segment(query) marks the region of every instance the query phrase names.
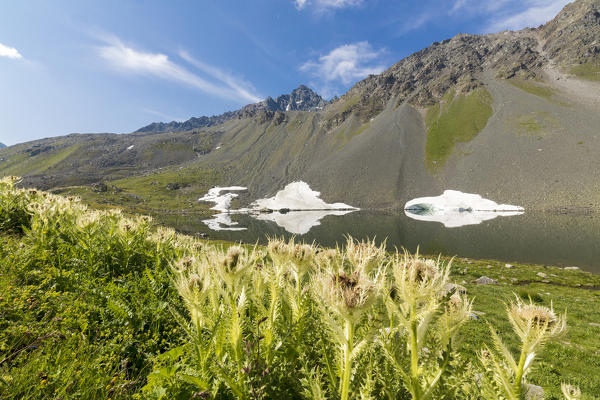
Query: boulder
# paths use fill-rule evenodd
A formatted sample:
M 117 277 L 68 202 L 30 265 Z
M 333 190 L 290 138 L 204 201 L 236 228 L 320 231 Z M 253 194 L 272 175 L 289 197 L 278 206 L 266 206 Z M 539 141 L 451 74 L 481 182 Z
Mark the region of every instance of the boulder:
M 525 399 L 528 400 L 543 400 L 544 398 L 544 389 L 540 386 L 531 384 L 527 384 L 526 386 L 525 395 Z
M 94 183 L 91 187 L 93 192 L 102 193 L 107 192 L 108 188 L 107 184 L 103 182 L 96 182 L 98 183 Z
M 443 290 L 443 294 L 444 296 L 452 292 L 455 293 L 462 294 L 466 294 L 467 290 L 464 286 L 457 284 L 451 283 L 449 283 L 444 286 Z
M 486 276 L 482 276 L 476 280 L 475 281 L 476 284 L 481 285 L 498 284 L 498 281 L 495 280 Z

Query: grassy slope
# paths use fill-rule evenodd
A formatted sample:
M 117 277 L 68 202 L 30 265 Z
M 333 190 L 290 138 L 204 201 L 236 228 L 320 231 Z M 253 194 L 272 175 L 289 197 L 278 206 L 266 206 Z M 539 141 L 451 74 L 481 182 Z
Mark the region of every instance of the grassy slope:
M 486 125 L 488 120 L 493 114 L 491 94 L 485 89 L 478 89 L 467 95 L 454 96 L 453 92 L 446 95 L 444 101 L 428 109 L 425 120 L 427 128 L 426 157 L 426 164 L 429 170 L 433 171 L 442 166 L 452 153 L 457 143 L 471 141 Z
M 550 100 L 557 94 L 557 90 L 553 88 L 531 80 L 515 79 L 510 79 L 506 81 L 517 87 L 527 92 L 540 97 Z
M 547 306 L 553 305 L 556 311 L 562 312 L 567 311 L 568 319 L 568 332 L 557 342 L 550 343 L 540 356 L 535 370 L 529 377 L 530 381 L 545 388 L 548 399 L 560 399 L 560 382 L 573 382 L 581 386 L 588 399 L 595 398 L 591 395 L 600 393 L 600 345 L 600 326 L 589 325 L 600 323 L 600 309 L 591 306 L 600 302 L 600 277 L 583 272 L 566 270 L 555 267 L 517 264 L 511 269 L 506 268 L 504 263 L 493 261 L 484 261 L 461 259 L 455 265 L 453 270 L 454 280 L 459 283 L 465 281 L 464 286 L 468 288 L 469 295 L 475 297 L 474 310 L 485 313 L 480 320 L 471 320 L 464 328 L 465 351 L 472 353 L 489 340 L 489 330 L 484 320 L 489 321 L 498 330 L 505 341 L 515 350 L 517 343 L 510 333 L 510 327 L 504 311 L 504 303 L 514 298 L 515 293 L 526 300 L 529 296 L 540 304 Z M 477 285 L 471 282 L 483 275 L 498 280 L 499 285 Z M 538 273 L 547 274 L 546 278 L 539 277 Z
M 570 72 L 580 78 L 595 81 L 600 81 L 600 64 L 588 62 L 589 63 L 582 64 L 571 68 Z
M 203 196 L 211 187 L 215 186 L 219 179 L 219 172 L 192 167 L 180 167 L 166 169 L 141 176 L 134 176 L 122 179 L 106 182 L 109 187 L 108 192 L 98 193 L 93 191 L 91 187 L 86 186 L 63 188 L 56 192 L 60 193 L 79 196 L 87 202 L 98 208 L 120 207 L 132 212 L 144 213 L 167 212 L 186 212 L 203 211 L 209 208 L 211 204 L 198 202 L 197 199 Z M 181 189 L 169 190 L 166 185 L 174 183 L 181 185 Z M 116 186 L 120 191 L 113 191 L 112 185 Z

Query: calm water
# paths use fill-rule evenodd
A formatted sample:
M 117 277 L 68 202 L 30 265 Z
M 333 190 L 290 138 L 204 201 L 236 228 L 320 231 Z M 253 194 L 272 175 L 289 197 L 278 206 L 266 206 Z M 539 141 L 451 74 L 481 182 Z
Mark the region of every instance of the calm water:
M 341 216 L 328 215 L 324 217 L 306 233 L 295 235 L 300 239 L 310 242 L 314 241 L 325 246 L 333 246 L 344 241 L 344 235 L 349 234 L 356 238 L 386 238 L 389 249 L 404 247 L 413 252 L 419 245 L 422 253 L 453 255 L 481 259 L 494 259 L 503 261 L 565 266 L 576 266 L 595 273 L 600 273 L 600 214 L 572 215 L 541 213 L 527 213 L 515 216 L 500 217 L 477 224 L 448 229 L 438 222 L 417 221 L 403 214 L 363 211 L 359 211 Z M 162 222 L 186 233 L 207 233 L 210 238 L 236 241 L 265 243 L 265 236 L 293 236 L 286 229 L 272 221 L 260 221 L 248 215 L 229 215 L 234 224 L 229 227 L 247 229 L 236 231 L 213 231 L 202 221 L 211 217 L 206 215 L 192 216 L 178 216 L 172 215 L 157 218 Z M 311 223 L 296 224 L 287 229 L 305 230 Z

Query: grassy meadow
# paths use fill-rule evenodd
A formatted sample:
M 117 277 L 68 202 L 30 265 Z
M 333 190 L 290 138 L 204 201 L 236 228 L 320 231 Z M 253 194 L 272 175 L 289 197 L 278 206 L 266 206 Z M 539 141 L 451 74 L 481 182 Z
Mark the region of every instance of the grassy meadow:
M 521 399 L 533 384 L 543 388 L 546 399 L 594 399 L 600 392 L 600 330 L 600 277 L 589 273 L 546 266 L 520 265 L 509 266 L 498 262 L 384 252 L 383 245 L 349 238 L 342 247 L 330 249 L 274 238 L 264 247 L 212 242 L 181 235 L 168 228 L 157 226 L 150 217 L 125 215 L 117 210 L 93 210 L 76 198 L 13 187 L 17 180 L 7 177 L 0 182 L 0 399 L 301 399 Z M 482 275 L 494 279 L 488 285 L 474 283 Z

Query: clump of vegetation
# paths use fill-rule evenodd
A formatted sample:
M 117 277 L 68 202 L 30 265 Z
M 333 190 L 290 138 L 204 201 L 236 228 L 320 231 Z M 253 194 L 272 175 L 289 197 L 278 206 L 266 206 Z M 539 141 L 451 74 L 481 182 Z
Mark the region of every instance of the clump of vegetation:
M 527 376 L 545 344 L 566 330 L 566 317 L 545 306 L 518 300 L 506 305 L 511 334 L 518 340 L 519 361 L 491 327 L 492 342 L 479 345 L 478 358 L 463 350 L 463 330 L 472 316 L 473 302 L 458 285 L 451 284 L 451 262 L 403 253 L 386 253 L 383 245 L 348 238 L 344 248 L 326 249 L 292 240 L 271 239 L 265 248 L 211 243 L 176 234 L 170 229 L 152 227 L 151 217 L 127 217 L 116 211 L 91 211 L 74 198 L 65 198 L 41 192 L 15 188 L 16 178 L 0 180 L 0 224 L 3 241 L 0 251 L 0 398 L 113 398 L 176 399 L 199 398 L 228 399 L 362 398 L 427 399 L 452 398 L 521 399 L 526 389 Z M 560 389 L 568 400 L 582 397 L 578 387 L 564 383 Z
M 571 68 L 570 72 L 580 78 L 589 80 L 594 81 L 600 81 L 600 63 L 595 63 L 590 62 L 578 65 Z
M 426 153 L 426 163 L 429 170 L 434 171 L 443 166 L 454 150 L 456 144 L 472 141 L 486 125 L 493 113 L 492 104 L 492 98 L 489 92 L 483 88 L 479 88 L 468 94 L 455 96 L 453 91 L 444 96 L 443 101 L 428 109 L 425 118 L 427 128 Z
M 533 80 L 513 79 L 509 79 L 508 82 L 518 88 L 536 96 L 544 98 L 550 100 L 556 95 L 557 91 L 556 89 Z

